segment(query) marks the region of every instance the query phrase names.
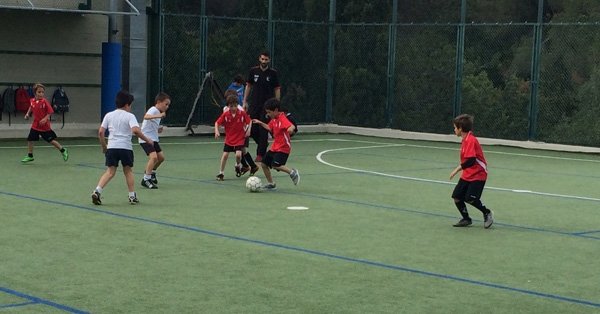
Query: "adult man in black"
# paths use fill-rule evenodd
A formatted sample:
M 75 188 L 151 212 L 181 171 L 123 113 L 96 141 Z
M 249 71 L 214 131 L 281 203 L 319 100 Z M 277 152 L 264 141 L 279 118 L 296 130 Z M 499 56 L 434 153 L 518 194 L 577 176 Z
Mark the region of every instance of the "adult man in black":
M 274 69 L 269 67 L 270 57 L 270 52 L 266 50 L 259 54 L 259 65 L 251 68 L 250 73 L 247 77 L 246 86 L 244 93 L 243 104 L 244 110 L 249 114 L 251 118 L 260 120 L 267 123 L 269 119 L 264 108 L 264 104 L 268 99 L 273 98 L 280 99 L 280 88 L 278 72 Z M 268 131 L 258 124 L 252 124 L 251 136 L 257 145 L 256 155 L 256 161 L 260 162 L 267 151 L 268 145 Z

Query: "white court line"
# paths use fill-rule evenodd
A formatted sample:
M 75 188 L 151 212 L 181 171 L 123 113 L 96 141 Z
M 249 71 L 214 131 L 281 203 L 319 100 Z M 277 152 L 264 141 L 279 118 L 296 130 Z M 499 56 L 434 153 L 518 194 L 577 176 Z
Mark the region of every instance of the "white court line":
M 368 146 L 358 147 L 344 148 L 332 149 L 319 152 L 316 156 L 316 159 L 323 164 L 336 168 L 351 171 L 366 173 L 387 177 L 423 182 L 451 185 L 455 185 L 457 183 L 452 182 L 410 177 L 395 175 L 384 173 L 364 170 L 341 166 L 330 163 L 323 160 L 322 156 L 328 152 L 348 150 L 363 149 L 387 147 L 409 146 L 411 145 L 397 144 L 389 144 L 387 145 Z M 493 187 L 486 186 L 485 189 L 509 192 L 526 194 L 564 198 L 600 202 L 600 199 L 596 198 L 585 197 L 550 193 L 527 190 L 512 189 Z

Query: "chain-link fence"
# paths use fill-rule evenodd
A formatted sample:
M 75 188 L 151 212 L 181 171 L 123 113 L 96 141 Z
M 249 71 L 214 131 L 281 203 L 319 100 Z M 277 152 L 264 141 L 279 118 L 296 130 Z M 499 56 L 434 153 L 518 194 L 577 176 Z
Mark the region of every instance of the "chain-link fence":
M 348 22 L 305 22 L 277 20 L 277 12 L 270 18 L 266 17 L 267 7 L 249 12 L 247 17 L 212 16 L 177 12 L 177 8 L 170 7 L 162 13 L 163 26 L 161 87 L 175 99 L 178 105 L 173 107 L 165 122 L 172 125 L 184 125 L 192 107 L 199 85 L 207 71 L 213 72 L 222 89 L 227 87 L 237 73 L 246 75 L 251 67 L 257 65 L 259 52 L 266 48 L 272 50 L 272 65 L 280 74 L 282 102 L 294 115 L 300 124 L 324 123 L 447 134 L 452 132 L 451 118 L 460 113 L 470 113 L 476 117 L 475 130 L 479 136 L 507 139 L 544 141 L 557 143 L 595 145 L 600 141 L 600 90 L 600 24 L 595 22 L 568 23 L 547 21 L 549 14 L 544 10 L 544 21 L 535 23 L 526 19 L 539 13 L 535 7 L 532 14 L 520 11 L 519 22 L 510 22 L 510 17 L 500 16 L 501 23 L 402 23 L 408 14 L 402 11 L 396 23 L 387 22 L 357 23 L 348 17 Z M 212 125 L 221 111 L 209 88 L 198 104 L 192 123 Z M 455 20 L 461 15 L 459 5 L 440 20 Z M 408 9 L 420 20 L 428 19 L 412 7 Z M 346 21 L 347 9 L 343 14 L 337 13 L 338 19 Z M 600 11 L 599 5 L 591 10 Z

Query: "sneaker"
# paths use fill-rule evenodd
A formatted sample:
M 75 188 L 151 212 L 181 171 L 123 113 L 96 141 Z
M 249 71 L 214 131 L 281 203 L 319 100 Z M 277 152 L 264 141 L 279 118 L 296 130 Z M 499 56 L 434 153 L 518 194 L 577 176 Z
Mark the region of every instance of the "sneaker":
M 259 166 L 256 165 L 256 166 L 251 169 L 249 176 L 254 176 L 257 171 L 259 170 Z
M 243 175 L 249 171 L 250 171 L 250 166 L 243 166 L 241 169 L 241 175 Z
M 224 174 L 219 174 L 216 176 L 216 180 L 219 181 L 224 181 Z
M 158 189 L 158 186 L 151 182 L 153 181 L 149 180 L 146 180 L 142 179 L 141 184 L 144 187 L 151 189 Z
M 493 223 L 493 211 L 490 210 L 490 213 L 484 215 L 484 228 L 490 228 Z
M 68 151 L 67 149 L 63 147 L 64 149 L 63 153 L 62 151 L 61 154 L 62 156 L 65 163 L 68 160 L 69 156 Z
M 93 204 L 97 205 L 101 205 L 102 203 L 100 197 L 101 199 L 101 193 L 95 190 L 91 195 L 92 200 Z
M 299 183 L 300 179 L 299 173 L 296 169 L 292 169 L 292 170 L 289 176 L 292 180 L 295 186 L 296 185 Z
M 276 184 L 274 183 L 269 183 L 265 185 L 261 188 L 264 190 L 276 190 Z
M 262 156 L 261 155 L 257 155 L 255 159 L 255 162 L 262 162 Z
M 136 195 L 132 196 L 129 196 L 129 202 L 131 205 L 135 205 L 139 203 L 139 200 L 138 200 Z
M 20 161 L 23 163 L 27 163 L 35 160 L 33 159 L 35 158 L 27 156 Z
M 235 169 L 236 177 L 241 177 L 242 174 L 240 166 L 235 166 Z
M 452 225 L 455 227 L 466 227 L 471 225 L 473 221 L 465 219 L 461 219 L 461 220 L 454 224 Z
M 157 177 L 156 179 L 156 175 L 157 174 L 153 173 L 152 172 L 150 181 L 154 184 L 156 185 L 158 182 Z

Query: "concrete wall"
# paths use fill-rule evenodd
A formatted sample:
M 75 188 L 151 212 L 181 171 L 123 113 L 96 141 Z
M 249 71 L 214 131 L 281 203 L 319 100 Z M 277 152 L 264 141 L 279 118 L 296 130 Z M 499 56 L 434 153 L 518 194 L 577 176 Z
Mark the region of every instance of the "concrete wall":
M 39 81 L 46 86 L 46 98 L 51 101 L 52 94 L 58 84 L 62 84 L 70 100 L 70 111 L 64 115 L 66 123 L 100 123 L 100 118 L 102 43 L 108 41 L 108 17 L 104 15 L 18 10 L 0 9 L 0 93 L 10 84 L 23 83 L 29 85 Z M 3 117 L 0 123 L 0 138 L 4 137 L 2 131 L 8 128 L 8 113 L 2 113 Z M 17 113 L 17 117 L 12 116 L 10 124 L 29 124 L 31 121 L 24 121 L 22 113 Z M 53 128 L 62 123 L 62 116 L 53 115 Z M 122 18 L 118 18 L 118 25 L 122 25 Z

